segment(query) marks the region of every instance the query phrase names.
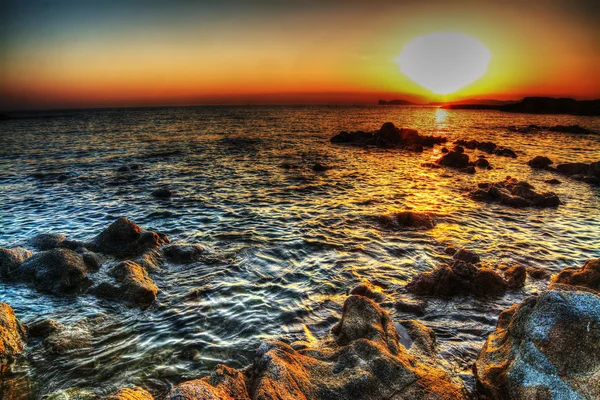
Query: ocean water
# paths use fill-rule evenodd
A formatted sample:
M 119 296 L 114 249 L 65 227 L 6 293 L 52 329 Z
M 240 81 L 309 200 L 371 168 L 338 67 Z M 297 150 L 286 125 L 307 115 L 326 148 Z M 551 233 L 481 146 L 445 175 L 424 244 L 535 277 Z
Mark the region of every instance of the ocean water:
M 205 247 L 210 259 L 189 265 L 165 265 L 151 276 L 160 290 L 156 304 L 143 311 L 90 296 L 64 297 L 41 294 L 22 284 L 0 281 L 0 301 L 9 303 L 24 323 L 45 317 L 69 324 L 100 314 L 93 324 L 91 347 L 52 357 L 39 348 L 30 347 L 17 373 L 29 380 L 33 398 L 75 386 L 105 394 L 125 384 L 140 384 L 159 396 L 178 382 L 206 375 L 219 363 L 241 368 L 251 363 L 255 349 L 264 339 L 310 340 L 324 336 L 339 317 L 348 291 L 365 279 L 381 287 L 389 299 L 384 306 L 396 320 L 415 317 L 394 310 L 393 300 L 412 297 L 401 290 L 411 277 L 448 260 L 443 250 L 449 245 L 476 250 L 485 264 L 540 266 L 553 273 L 600 256 L 600 188 L 531 168 L 525 162 L 537 155 L 546 155 L 556 162 L 600 161 L 600 135 L 579 135 L 544 132 L 529 134 L 508 132 L 507 126 L 577 124 L 600 132 L 600 118 L 511 114 L 492 111 L 446 110 L 424 107 L 197 107 L 49 112 L 0 122 L 0 247 L 18 246 L 39 232 L 62 233 L 79 240 L 89 240 L 119 216 L 127 216 L 145 229 L 166 232 L 173 243 L 197 243 Z M 442 361 L 471 384 L 470 368 L 485 338 L 494 329 L 498 313 L 526 296 L 544 289 L 546 283 L 528 280 L 525 288 L 500 298 L 483 300 L 465 296 L 448 299 L 426 298 L 426 314 L 418 319 L 437 333 Z M 422 134 L 491 141 L 516 150 L 518 159 L 488 155 L 494 169 L 470 175 L 448 169 L 430 169 L 421 165 L 441 156 L 439 145 L 420 154 L 402 151 L 332 145 L 328 138 L 341 130 L 375 130 L 385 121 L 420 130 Z M 465 193 L 479 182 L 503 180 L 507 175 L 526 180 L 539 190 L 556 192 L 564 204 L 555 209 L 518 209 L 474 202 Z M 391 231 L 378 224 L 376 217 L 405 209 L 432 213 L 438 225 L 430 231 Z M 155 200 L 150 192 L 165 186 L 176 192 L 170 200 Z M 116 170 L 126 164 L 141 164 L 143 168 L 125 176 Z M 319 174 L 309 167 L 318 161 L 332 168 Z M 551 187 L 543 180 L 558 178 L 563 184 Z M 281 163 L 291 163 L 298 168 L 281 169 Z M 481 152 L 467 150 L 473 159 Z

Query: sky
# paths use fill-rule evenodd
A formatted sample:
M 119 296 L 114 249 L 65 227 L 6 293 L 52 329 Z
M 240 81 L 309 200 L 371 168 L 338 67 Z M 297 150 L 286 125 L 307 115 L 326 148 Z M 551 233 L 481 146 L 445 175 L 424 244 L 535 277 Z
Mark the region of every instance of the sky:
M 313 0 L 303 1 L 225 0 L 217 1 L 91 0 L 63 1 L 3 0 L 0 6 L 0 110 L 212 104 L 369 104 L 381 99 L 401 98 L 416 101 L 450 101 L 468 98 L 518 99 L 528 95 L 565 96 L 583 99 L 600 98 L 600 2 L 596 0 L 414 1 L 341 1 Z M 483 44 L 491 56 L 485 72 L 479 79 L 451 93 L 440 95 L 417 83 L 402 72 L 398 60 L 403 48 L 415 38 L 436 32 L 451 32 L 470 36 Z M 478 61 L 457 56 L 452 63 L 467 66 Z

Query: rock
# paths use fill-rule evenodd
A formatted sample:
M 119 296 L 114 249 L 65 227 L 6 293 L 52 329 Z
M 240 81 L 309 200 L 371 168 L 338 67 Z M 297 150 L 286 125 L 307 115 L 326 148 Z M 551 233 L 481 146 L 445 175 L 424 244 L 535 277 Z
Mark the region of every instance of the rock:
M 457 145 L 463 146 L 468 149 L 472 150 L 477 149 L 485 152 L 491 155 L 497 147 L 496 143 L 488 142 L 480 142 L 476 140 L 470 140 L 468 141 L 460 139 L 454 142 Z
M 32 283 L 40 290 L 57 294 L 75 292 L 79 292 L 87 288 L 90 282 L 87 276 L 88 268 L 83 259 L 82 256 L 71 250 L 62 249 L 54 249 L 40 252 L 30 257 L 11 273 L 11 278 L 20 281 Z
M 561 181 L 560 181 L 556 179 L 551 179 L 547 180 L 544 180 L 545 183 L 555 185 L 561 184 Z
M 163 189 L 158 189 L 152 192 L 152 196 L 156 198 L 163 199 L 168 199 L 172 197 L 173 193 L 174 192 L 169 189 L 165 188 L 161 188 Z
M 555 125 L 557 126 L 549 127 L 548 129 L 549 131 L 562 133 L 585 134 L 593 134 L 597 132 L 590 130 L 589 130 L 585 128 L 578 125 L 570 125 L 566 126 L 562 125 Z
M 442 147 L 441 152 L 444 153 L 444 154 L 449 152 L 449 151 L 446 147 Z
M 324 165 L 319 163 L 315 163 L 311 168 L 313 171 L 318 172 L 324 172 L 330 169 L 330 167 Z
M 453 254 L 453 259 L 456 260 L 464 261 L 464 262 L 472 264 L 476 264 L 480 262 L 480 258 L 478 254 L 471 250 L 470 250 L 462 248 L 458 250 Z
M 449 247 L 448 245 L 444 251 L 445 254 L 450 256 L 454 256 L 458 250 L 455 246 L 449 245 Z
M 546 270 L 543 268 L 535 266 L 531 266 L 527 268 L 527 274 L 533 279 L 537 280 L 546 279 L 550 277 L 550 273 Z
M 523 113 L 546 114 L 561 114 L 584 115 L 600 115 L 600 100 L 588 100 L 580 101 L 570 98 L 531 97 L 526 97 L 521 101 L 513 104 L 509 104 L 498 107 L 501 111 Z
M 542 208 L 549 207 L 556 207 L 561 204 L 557 195 L 552 192 L 539 193 L 535 192 L 533 186 L 528 183 L 523 181 L 519 181 L 515 178 L 507 177 L 504 181 L 493 183 L 482 183 L 478 184 L 478 189 L 472 190 L 469 195 L 475 200 L 491 202 L 497 202 L 506 205 L 519 208 L 528 207 L 538 207 Z
M 404 299 L 400 299 L 394 303 L 394 307 L 399 311 L 405 313 L 410 313 L 419 316 L 423 316 L 425 313 L 425 306 L 422 302 L 412 301 Z
M 385 294 L 381 292 L 381 291 L 368 281 L 363 281 L 362 283 L 353 288 L 349 293 L 353 295 L 358 295 L 366 297 L 378 302 L 385 300 Z
M 456 168 L 465 168 L 469 166 L 469 156 L 461 152 L 453 150 L 440 157 L 436 162 L 437 164 L 449 167 Z
M 30 257 L 33 253 L 25 249 L 20 247 L 10 249 L 4 248 L 0 248 L 0 277 L 5 278 L 9 277 L 12 271 L 18 268 L 26 259 Z
M 27 327 L 29 336 L 32 338 L 45 338 L 54 333 L 60 330 L 64 329 L 64 325 L 52 319 L 43 319 L 30 323 Z
M 523 287 L 527 276 L 527 271 L 525 267 L 520 265 L 515 265 L 504 271 L 504 277 L 507 283 L 509 288 L 513 289 L 517 289 Z
M 477 358 L 474 369 L 478 389 L 481 394 L 493 399 L 567 399 L 600 398 L 600 312 L 600 296 L 589 292 L 551 290 L 544 292 L 538 297 L 533 296 L 525 299 L 521 304 L 513 306 L 500 315 L 496 329 L 488 338 Z
M 98 271 L 101 267 L 104 261 L 103 257 L 96 253 L 86 250 L 82 250 L 80 253 L 82 256 L 84 262 L 88 268 L 88 270 L 94 272 Z
M 135 386 L 131 388 L 124 388 L 119 390 L 115 393 L 109 396 L 103 398 L 103 400 L 154 400 L 154 397 L 150 393 L 143 389 Z
M 123 165 L 117 169 L 117 172 L 122 173 L 126 173 L 131 171 L 130 167 L 126 165 Z
M 93 293 L 101 297 L 112 299 L 121 300 L 135 304 L 141 307 L 147 307 L 155 300 L 158 290 L 144 269 L 136 263 L 131 261 L 123 261 L 114 267 L 109 271 L 109 275 L 113 277 L 118 285 L 114 285 L 104 282 L 93 289 Z
M 204 249 L 202 246 L 195 244 L 191 244 L 189 245 L 174 245 L 168 246 L 163 249 L 163 252 L 166 258 L 175 263 L 182 264 L 188 264 L 200 260 L 203 253 L 204 253 Z
M 92 347 L 93 337 L 92 333 L 89 327 L 89 323 L 84 319 L 72 325 L 53 325 L 48 327 L 47 336 L 44 337 L 42 342 L 45 349 L 53 354 L 65 354 L 69 352 L 77 350 L 88 349 Z
M 490 164 L 488 160 L 484 158 L 479 158 L 476 162 L 475 160 L 475 165 L 476 167 L 484 169 L 488 169 L 490 166 Z
M 464 148 L 462 146 L 458 145 L 456 145 L 453 150 L 453 152 L 460 154 L 463 154 L 464 152 Z
M 504 295 L 508 287 L 508 283 L 496 272 L 489 268 L 481 268 L 476 272 L 474 280 L 471 286 L 471 292 L 478 297 L 498 297 Z
M 470 174 L 475 174 L 476 171 L 474 166 L 469 166 L 467 167 L 459 170 L 462 172 Z
M 548 157 L 542 156 L 537 156 L 532 159 L 527 164 L 533 168 L 538 169 L 547 169 L 553 162 Z
M 377 217 L 378 222 L 389 229 L 395 229 L 395 230 L 408 228 L 419 229 L 430 229 L 435 227 L 435 222 L 430 214 L 410 211 L 404 211 L 381 216 Z
M 235 369 L 222 365 L 218 365 L 210 376 L 182 383 L 173 388 L 166 397 L 166 400 L 195 400 L 199 399 L 208 400 L 243 400 L 250 399 L 248 392 L 244 375 Z
M 504 147 L 500 147 L 494 150 L 494 154 L 499 155 L 497 156 L 502 156 L 514 158 L 517 158 L 517 155 L 512 149 Z
M 46 233 L 42 233 L 37 235 L 30 239 L 30 243 L 35 249 L 43 251 L 53 249 L 59 247 L 62 242 L 68 238 L 64 235 L 60 234 Z
M 557 164 L 556 171 L 562 174 L 569 175 L 587 175 L 589 168 L 589 164 L 584 163 L 580 162 L 574 163 L 567 163 Z
M 552 288 L 558 285 L 568 285 L 576 287 L 582 287 L 590 289 L 600 293 L 600 259 L 593 259 L 588 261 L 581 267 L 569 267 L 564 269 L 552 279 L 550 286 Z
M 424 151 L 423 147 L 421 144 L 416 143 L 414 144 L 408 145 L 406 149 L 409 151 L 421 153 Z
M 417 130 L 406 128 L 398 128 L 391 122 L 387 122 L 382 125 L 380 129 L 374 133 L 361 131 L 351 132 L 343 131 L 329 139 L 332 143 L 362 145 L 376 145 L 383 148 L 392 148 L 397 147 L 404 148 L 410 151 L 421 152 L 423 147 L 433 147 L 434 144 L 444 143 L 448 140 L 443 137 L 426 136 L 420 135 Z
M 159 248 L 161 245 L 169 243 L 167 236 L 160 233 L 145 231 L 133 222 L 123 217 L 114 222 L 91 241 L 87 245 L 91 250 L 120 257 L 132 256 L 141 254 L 149 250 Z
M 6 303 L 0 302 L 0 374 L 7 372 L 11 366 L 21 354 L 23 352 L 26 340 L 26 331 L 24 327 L 17 318 L 12 308 Z

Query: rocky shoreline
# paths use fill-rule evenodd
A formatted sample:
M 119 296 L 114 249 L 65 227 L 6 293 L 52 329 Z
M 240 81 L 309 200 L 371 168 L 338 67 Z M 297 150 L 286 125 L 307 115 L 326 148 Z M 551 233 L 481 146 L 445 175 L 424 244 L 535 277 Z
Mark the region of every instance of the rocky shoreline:
M 501 314 L 495 331 L 487 338 L 473 366 L 477 393 L 469 393 L 462 380 L 437 357 L 435 333 L 416 319 L 394 321 L 380 303 L 386 296 L 367 281 L 351 291 L 344 304 L 341 319 L 318 341 L 286 343 L 272 339 L 259 345 L 251 365 L 240 371 L 221 364 L 208 376 L 184 382 L 172 388 L 164 398 L 169 400 L 198 399 L 332 399 L 462 399 L 477 395 L 493 399 L 566 398 L 598 398 L 600 391 L 600 315 L 600 258 L 579 267 L 569 267 L 551 278 L 547 289 L 522 301 Z M 24 282 L 36 290 L 59 296 L 89 294 L 143 309 L 153 302 L 159 289 L 152 283 L 151 275 L 165 259 L 178 263 L 194 262 L 204 256 L 201 246 L 171 244 L 165 234 L 144 230 L 126 218 L 119 218 L 89 242 L 78 242 L 56 234 L 37 235 L 28 243 L 37 253 L 22 248 L 0 249 L 0 270 L 4 280 Z M 415 275 L 403 290 L 418 297 L 466 295 L 489 298 L 502 295 L 508 290 L 519 290 L 527 279 L 548 279 L 543 270 L 515 265 L 508 267 L 487 265 L 471 250 L 448 248 L 445 253 L 452 257 L 452 264 L 439 266 L 432 271 Z M 24 325 L 8 304 L 0 303 L 0 372 L 5 376 L 18 364 L 26 347 L 42 342 L 34 351 L 56 354 L 91 346 L 91 337 L 101 324 L 102 317 L 84 319 L 69 327 L 50 319 L 40 319 Z M 393 216 L 395 223 L 429 229 L 435 225 L 430 217 L 412 213 Z M 125 387 L 104 399 L 153 399 L 152 394 L 141 387 Z M 27 398 L 20 384 L 4 378 L 0 387 L 8 398 Z M 423 315 L 417 304 L 399 300 L 395 306 L 417 316 Z M 75 393 L 74 398 L 100 398 L 93 393 Z

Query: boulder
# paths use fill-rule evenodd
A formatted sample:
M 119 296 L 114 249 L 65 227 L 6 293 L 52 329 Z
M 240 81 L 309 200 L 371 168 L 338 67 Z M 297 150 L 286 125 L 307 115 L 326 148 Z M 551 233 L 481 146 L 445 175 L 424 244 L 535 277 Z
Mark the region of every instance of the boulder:
M 318 172 L 324 172 L 330 169 L 330 167 L 322 164 L 320 163 L 315 163 L 311 168 L 313 171 Z
M 123 261 L 111 269 L 108 274 L 114 278 L 115 284 L 103 282 L 91 291 L 98 296 L 110 299 L 120 300 L 135 304 L 141 307 L 147 307 L 155 300 L 158 290 L 144 269 L 138 264 L 132 261 Z
M 483 395 L 493 399 L 591 399 L 600 398 L 600 312 L 600 296 L 590 292 L 550 290 L 539 295 L 526 298 L 522 303 L 513 306 L 500 315 L 496 329 L 487 339 L 475 362 L 474 369 L 478 390 Z
M 460 151 L 463 148 L 459 146 L 459 151 L 455 149 L 445 154 L 436 161 L 437 164 L 444 166 L 455 168 L 468 168 L 470 161 L 468 155 Z
M 152 196 L 156 198 L 163 199 L 168 199 L 172 197 L 173 193 L 174 192 L 169 189 L 165 188 L 160 188 L 162 189 L 158 189 L 152 192 Z
M 425 305 L 423 302 L 407 300 L 408 299 L 399 299 L 394 303 L 394 307 L 400 312 L 413 314 L 419 316 L 423 316 L 425 313 Z
M 123 388 L 119 390 L 113 394 L 109 396 L 104 397 L 103 400 L 154 400 L 154 397 L 150 393 L 143 389 L 135 386 L 131 388 Z M 196 398 L 204 398 L 200 396 Z
M 361 131 L 351 132 L 344 131 L 334 136 L 330 139 L 331 143 L 361 145 L 376 145 L 383 148 L 392 148 L 397 147 L 416 152 L 422 152 L 424 147 L 433 147 L 433 145 L 443 143 L 447 141 L 446 137 L 425 136 L 419 134 L 417 130 L 406 128 L 398 128 L 391 122 L 387 122 L 382 125 L 380 129 L 374 133 Z
M 34 284 L 39 290 L 58 294 L 84 291 L 89 286 L 90 282 L 87 276 L 88 268 L 81 255 L 71 250 L 59 248 L 37 253 L 27 259 L 16 269 L 11 272 L 11 278 L 18 281 L 22 281 Z
M 547 169 L 553 162 L 548 157 L 542 156 L 536 156 L 526 164 L 535 169 Z
M 420 230 L 426 230 L 435 227 L 435 222 L 430 214 L 421 212 L 405 211 L 401 212 L 393 213 L 377 217 L 378 222 L 386 228 L 389 229 L 399 230 L 409 228 Z
M 581 267 L 567 267 L 551 279 L 550 289 L 558 285 L 568 285 L 576 287 L 592 289 L 600 294 L 600 259 L 593 259 L 588 261 Z
M 576 162 L 572 163 L 567 163 L 557 164 L 556 171 L 562 174 L 569 175 L 582 175 L 584 176 L 588 174 L 589 164 L 584 163 L 580 162 Z
M 6 248 L 0 248 L 0 278 L 8 278 L 12 271 L 16 270 L 23 262 L 33 254 L 32 252 L 20 247 L 10 249 Z
M 474 251 L 462 248 L 461 248 L 452 254 L 454 260 L 458 260 L 463 261 L 467 263 L 474 264 L 476 264 L 480 262 L 480 258 L 478 254 Z
M 120 257 L 132 256 L 141 254 L 149 250 L 158 248 L 164 244 L 169 243 L 168 237 L 164 234 L 149 231 L 145 231 L 133 222 L 123 217 L 114 222 L 85 246 L 92 250 Z
M 475 200 L 500 203 L 509 206 L 518 208 L 529 207 L 537 207 L 541 208 L 550 207 L 556 207 L 561 204 L 557 195 L 552 192 L 539 193 L 535 191 L 533 186 L 526 182 L 518 180 L 514 178 L 508 177 L 503 181 L 492 183 L 482 183 L 478 184 L 478 188 L 471 191 L 469 195 Z
M 12 308 L 6 303 L 0 302 L 0 374 L 7 372 L 11 366 L 24 350 L 26 338 L 26 329 L 17 318 Z
M 483 151 L 491 155 L 497 147 L 496 143 L 488 142 L 480 142 L 476 140 L 466 140 L 460 139 L 454 142 L 457 145 L 459 145 L 471 150 L 475 150 L 475 149 Z
M 597 132 L 585 128 L 578 125 L 557 125 L 552 127 L 548 127 L 548 130 L 554 132 L 564 133 L 583 134 L 593 134 Z
M 536 280 L 547 279 L 549 278 L 551 274 L 545 269 L 541 267 L 533 266 L 531 266 L 526 269 L 527 273 L 531 278 Z
M 27 325 L 29 337 L 34 338 L 45 338 L 54 333 L 64 328 L 63 324 L 62 324 L 55 320 L 51 319 L 44 319 L 40 320 L 34 321 Z
M 489 268 L 484 267 L 477 270 L 473 281 L 471 285 L 471 293 L 479 297 L 498 297 L 504 295 L 508 287 L 508 283 L 495 271 Z
M 385 294 L 368 281 L 364 281 L 349 291 L 351 295 L 358 295 L 366 297 L 378 302 L 385 300 Z
M 163 252 L 166 258 L 170 261 L 179 264 L 188 264 L 200 260 L 203 253 L 204 253 L 204 249 L 202 246 L 195 244 L 188 244 L 184 245 L 171 245 L 164 248 Z
M 527 271 L 525 267 L 521 265 L 514 265 L 504 271 L 504 279 L 506 280 L 508 287 L 512 289 L 516 289 L 520 288 L 524 286 L 527 274 Z
M 490 164 L 488 160 L 484 158 L 479 158 L 474 164 L 476 167 L 484 169 L 488 169 L 490 168 Z
M 195 400 L 199 399 L 208 400 L 243 400 L 250 399 L 246 385 L 245 375 L 235 369 L 222 365 L 218 365 L 210 376 L 185 382 L 178 385 L 171 390 L 165 400 Z
M 513 158 L 517 158 L 517 155 L 512 149 L 504 147 L 499 147 L 494 150 L 494 154 L 498 155 L 499 156 L 503 156 Z

